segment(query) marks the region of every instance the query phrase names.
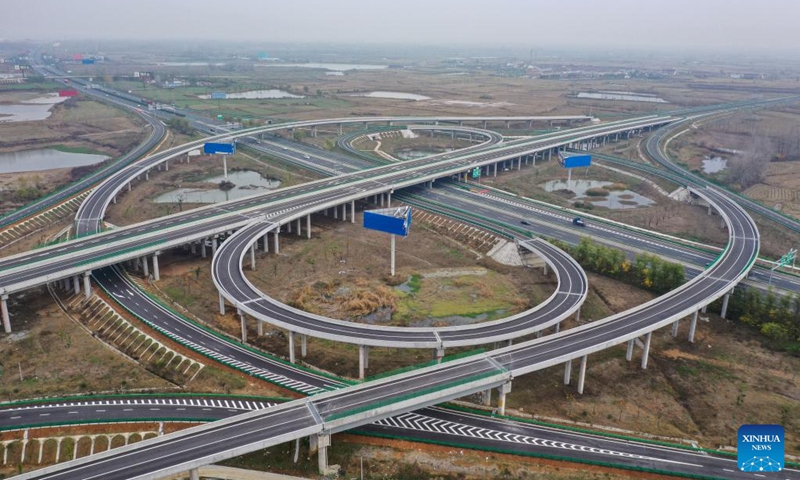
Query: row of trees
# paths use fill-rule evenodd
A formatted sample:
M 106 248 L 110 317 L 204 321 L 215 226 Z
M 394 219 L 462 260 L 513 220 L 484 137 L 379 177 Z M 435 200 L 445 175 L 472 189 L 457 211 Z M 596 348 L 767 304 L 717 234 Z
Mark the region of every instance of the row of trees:
M 778 342 L 788 349 L 800 352 L 800 292 L 779 296 L 770 291 L 765 294 L 754 288 L 739 287 L 734 291 L 729 308 L 732 318 L 757 329 L 765 336 Z
M 633 261 L 629 260 L 623 251 L 598 244 L 589 238 L 584 237 L 577 246 L 571 246 L 561 242 L 553 242 L 563 249 L 569 252 L 578 263 L 589 271 L 620 280 L 656 293 L 664 293 L 676 288 L 685 282 L 685 271 L 682 265 L 664 260 L 656 255 L 648 254 L 638 254 Z

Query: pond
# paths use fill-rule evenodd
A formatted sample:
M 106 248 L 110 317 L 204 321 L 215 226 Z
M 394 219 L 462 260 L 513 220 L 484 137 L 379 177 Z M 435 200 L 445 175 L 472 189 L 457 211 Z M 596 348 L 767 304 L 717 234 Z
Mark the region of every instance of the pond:
M 196 203 L 209 204 L 246 197 L 276 189 L 282 184 L 279 180 L 265 178 L 259 172 L 251 171 L 229 171 L 228 180 L 237 186 L 229 190 L 222 190 L 218 188 L 201 189 L 197 188 L 181 188 L 161 194 L 152 201 L 156 203 Z M 213 184 L 218 184 L 225 179 L 223 175 L 206 178 L 203 181 Z
M 552 192 L 562 190 L 568 190 L 576 195 L 571 201 L 580 200 L 587 202 L 591 202 L 594 206 L 598 206 L 613 209 L 627 209 L 651 205 L 656 202 L 635 192 L 628 190 L 611 190 L 607 196 L 590 196 L 587 192 L 591 189 L 597 189 L 613 185 L 614 182 L 590 180 L 572 180 L 569 185 L 564 180 L 552 180 L 540 185 L 545 191 Z
M 0 153 L 0 173 L 14 173 L 21 172 L 36 171 L 92 165 L 102 162 L 110 158 L 106 155 L 79 153 L 72 153 L 64 152 L 54 149 L 36 149 L 16 152 Z
M 50 109 L 56 104 L 66 100 L 70 97 L 60 97 L 56 94 L 49 94 L 49 95 L 28 100 L 15 104 L 0 104 L 0 123 L 9 122 L 40 121 L 48 118 L 51 114 Z
M 663 99 L 650 94 L 641 94 L 633 92 L 580 92 L 577 96 L 577 98 L 609 100 L 635 101 L 639 102 L 658 103 L 668 103 Z
M 711 158 L 707 157 L 702 161 L 702 168 L 705 173 L 710 174 L 717 173 L 726 169 L 727 167 L 727 159 L 720 157 L 715 157 Z
M 426 96 L 416 94 L 400 92 L 380 91 L 375 91 L 367 93 L 357 94 L 350 95 L 356 97 L 363 97 L 378 98 L 391 99 L 412 100 L 416 101 L 423 100 L 427 100 L 431 98 Z
M 401 160 L 412 160 L 429 156 L 438 154 L 444 152 L 439 152 L 427 150 L 413 149 L 408 150 L 403 150 L 394 152 L 393 156 Z M 452 149 L 446 149 L 447 152 L 452 151 Z
M 255 64 L 259 67 L 288 67 L 303 68 L 322 69 L 336 71 L 361 70 L 379 70 L 388 68 L 388 65 L 360 64 L 325 63 L 295 63 L 293 64 Z
M 258 90 L 243 92 L 231 93 L 227 93 L 224 99 L 270 99 L 293 98 L 304 98 L 303 96 L 295 95 L 285 91 L 276 89 L 269 89 L 267 90 Z M 211 99 L 211 95 L 199 95 L 198 97 L 202 99 Z

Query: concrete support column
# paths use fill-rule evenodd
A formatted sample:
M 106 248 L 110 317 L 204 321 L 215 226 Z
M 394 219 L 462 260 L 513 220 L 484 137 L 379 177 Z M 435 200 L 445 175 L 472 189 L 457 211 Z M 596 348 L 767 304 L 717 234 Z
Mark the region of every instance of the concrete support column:
M 731 294 L 730 291 L 723 296 L 723 302 L 721 312 L 720 314 L 721 318 L 725 319 L 730 298 Z
M 301 220 L 303 219 L 298 218 L 296 222 L 297 223 L 296 228 L 297 226 L 297 236 L 302 236 L 302 229 Z
M 130 192 L 132 188 L 131 186 L 131 182 L 128 182 L 127 184 L 127 188 L 128 192 Z
M 523 157 L 519 157 L 517 160 L 517 170 L 519 171 L 521 170 L 522 158 Z
M 632 359 L 633 352 L 634 348 L 634 339 L 632 339 L 627 342 L 626 361 L 631 361 Z
M 256 270 L 256 262 L 255 247 L 255 243 L 252 243 L 250 247 L 250 256 L 251 270 L 254 271 Z
M 708 305 L 704 305 L 701 310 L 701 313 L 705 314 L 707 313 L 707 309 Z
M 493 168 L 493 176 L 496 177 L 497 175 L 497 163 L 494 163 Z
M 224 298 L 220 292 L 219 295 L 219 311 L 220 315 L 225 315 L 225 302 Z
M 343 203 L 345 204 L 342 204 L 342 221 L 345 222 L 347 221 L 347 203 Z
M 391 207 L 391 192 L 388 192 L 387 195 L 387 207 Z
M 289 332 L 288 338 L 289 340 L 289 355 L 290 363 L 294 364 L 295 362 L 295 343 L 294 332 L 290 331 Z
M 74 275 L 76 276 L 73 276 L 73 280 L 74 294 L 76 295 L 80 294 L 81 289 L 80 284 L 80 280 L 78 275 Z
M 334 219 L 338 219 L 338 210 L 336 206 L 334 206 L 333 209 L 333 217 Z
M 359 379 L 365 379 L 365 370 L 367 367 L 368 347 L 365 345 L 359 345 Z
M 269 239 L 268 234 L 264 234 L 263 239 L 262 237 L 263 247 L 263 251 L 264 253 L 268 253 L 269 251 Z
M 355 222 L 355 214 L 356 210 L 355 205 L 355 200 L 351 201 L 351 223 L 354 224 Z
M 437 363 L 441 363 L 442 359 L 444 356 L 445 352 L 444 348 L 438 348 L 434 350 L 434 356 L 437 362 Z
M 257 320 L 257 334 L 259 337 L 264 335 L 263 324 L 265 323 L 260 320 Z
M 694 311 L 690 324 L 689 335 L 688 339 L 690 343 L 694 343 L 694 339 L 696 331 L 697 322 L 698 316 L 698 311 Z
M 2 311 L 2 317 L 3 325 L 5 333 L 11 333 L 10 318 L 7 303 L 8 295 L 2 295 L 0 298 L 0 308 Z
M 88 271 L 83 274 L 84 291 L 84 295 L 85 299 L 89 299 L 91 296 L 91 271 Z
M 214 236 L 212 239 L 212 256 L 215 255 L 216 252 L 218 247 L 218 241 L 219 241 L 217 236 Z
M 652 332 L 648 332 L 645 337 L 644 348 L 643 354 L 641 362 L 641 368 L 646 370 L 647 366 L 650 346 L 651 342 Z
M 583 394 L 584 390 L 585 382 L 586 370 L 588 355 L 581 356 L 579 375 L 578 382 L 578 390 L 577 388 L 579 394 Z
M 560 329 L 560 322 L 555 325 L 555 333 L 559 333 Z
M 578 308 L 575 313 L 575 322 L 578 323 L 580 322 L 580 308 Z
M 196 255 L 197 251 L 196 250 L 196 243 L 194 242 L 193 241 L 190 245 L 191 254 Z
M 307 345 L 308 335 L 305 334 L 301 334 L 301 358 L 305 358 L 307 354 Z
M 286 224 L 287 229 L 287 233 L 292 233 L 292 225 L 291 221 L 288 221 Z
M 505 415 L 506 402 L 506 398 L 507 394 L 511 392 L 511 383 L 509 382 L 502 385 L 498 388 L 499 393 L 498 406 L 498 413 L 501 415 Z
M 241 328 L 241 339 L 243 343 L 247 343 L 247 327 L 246 316 L 241 310 L 237 309 L 237 312 L 240 318 Z
M 152 258 L 153 266 L 153 273 L 154 277 L 153 277 L 155 281 L 159 281 L 160 279 L 160 273 L 159 269 L 158 258 L 159 252 L 155 252 L 157 253 L 154 253 Z
M 149 180 L 149 169 L 145 171 L 145 179 L 146 181 Z
M 169 171 L 169 162 L 167 159 L 165 162 L 165 171 Z
M 564 381 L 564 385 L 569 385 L 571 380 L 571 375 L 572 361 L 571 359 L 566 362 L 565 361 Z
M 203 258 L 207 258 L 206 241 L 205 237 L 204 239 L 201 240 L 201 257 Z
M 491 406 L 492 393 L 492 389 L 488 389 L 482 392 L 482 396 L 483 404 L 486 406 Z
M 311 216 L 309 213 L 306 218 L 306 228 L 307 238 L 310 239 L 311 237 Z
M 678 331 L 680 320 L 676 320 L 672 325 L 671 333 L 672 337 L 676 337 L 678 333 Z
M 279 249 L 280 245 L 279 238 L 280 229 L 276 229 L 274 233 L 274 250 L 276 255 L 279 254 L 280 250 Z
M 189 474 L 190 480 L 200 480 L 199 472 L 198 469 L 193 469 L 189 471 Z
M 329 472 L 327 454 L 327 449 L 331 443 L 330 435 L 321 435 L 323 434 L 317 436 L 318 460 L 318 466 L 320 475 L 327 475 Z

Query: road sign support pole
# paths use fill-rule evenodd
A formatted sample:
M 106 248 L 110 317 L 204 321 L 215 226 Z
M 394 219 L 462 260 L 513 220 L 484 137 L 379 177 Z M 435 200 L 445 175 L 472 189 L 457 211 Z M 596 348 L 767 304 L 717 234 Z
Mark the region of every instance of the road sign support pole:
M 578 383 L 578 390 L 577 388 L 578 394 L 582 395 L 584 391 L 587 362 L 588 360 L 588 354 L 581 357 L 579 374 Z
M 634 348 L 634 339 L 632 339 L 627 342 L 626 360 L 630 362 L 632 359 L 633 352 Z
M 568 169 L 568 177 L 567 186 L 569 189 L 571 182 L 571 174 L 572 168 Z
M 564 381 L 564 385 L 569 385 L 571 380 L 571 375 L 572 361 L 571 359 L 566 362 L 565 361 Z
M 227 180 L 228 179 L 227 162 L 227 155 L 222 155 L 223 159 L 224 178 Z
M 391 264 L 391 268 L 390 270 L 391 276 L 395 276 L 395 255 L 396 243 L 395 234 L 391 234 L 391 261 L 390 259 Z
M 648 332 L 645 337 L 644 348 L 643 354 L 641 362 L 641 367 L 643 370 L 647 368 L 648 359 L 649 355 L 649 351 L 651 342 L 652 332 Z
M 696 331 L 697 322 L 698 316 L 698 311 L 694 311 L 690 324 L 689 335 L 688 339 L 690 343 L 694 343 L 694 339 Z
M 0 298 L 0 308 L 2 311 L 2 317 L 4 330 L 7 334 L 11 333 L 10 318 L 7 303 L 8 295 L 2 295 Z
M 84 290 L 84 295 L 85 299 L 89 299 L 90 298 L 92 293 L 91 290 L 91 271 L 86 271 L 88 272 L 84 272 L 83 276 Z

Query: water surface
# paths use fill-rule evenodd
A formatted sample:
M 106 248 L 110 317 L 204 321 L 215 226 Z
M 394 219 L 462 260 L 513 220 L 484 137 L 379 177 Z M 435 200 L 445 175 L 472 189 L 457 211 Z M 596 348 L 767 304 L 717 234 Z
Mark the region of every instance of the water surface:
M 79 153 L 68 153 L 53 149 L 36 149 L 16 152 L 0 153 L 0 173 L 14 173 L 21 172 L 36 171 L 92 165 L 102 162 L 110 157 L 103 155 Z

